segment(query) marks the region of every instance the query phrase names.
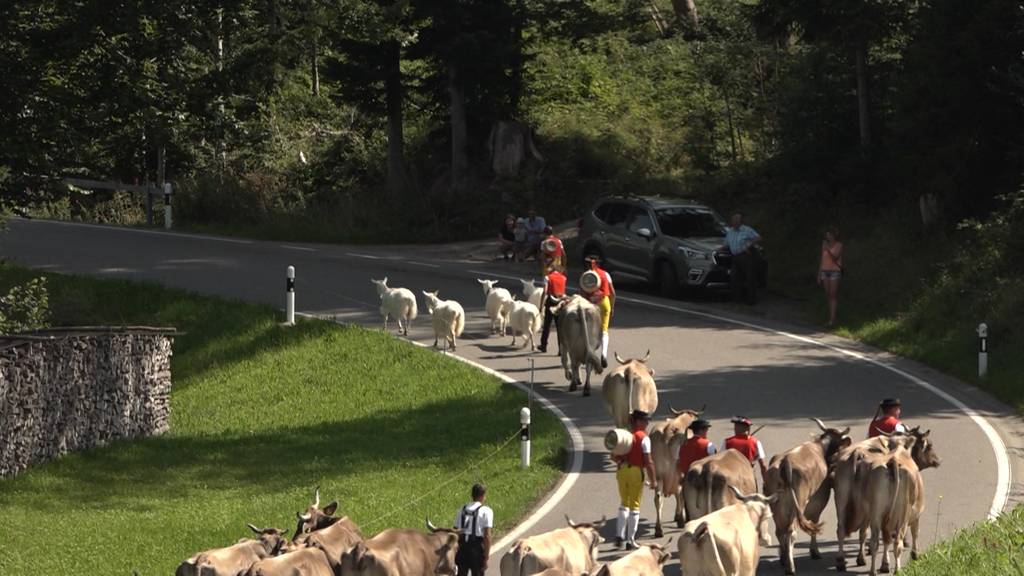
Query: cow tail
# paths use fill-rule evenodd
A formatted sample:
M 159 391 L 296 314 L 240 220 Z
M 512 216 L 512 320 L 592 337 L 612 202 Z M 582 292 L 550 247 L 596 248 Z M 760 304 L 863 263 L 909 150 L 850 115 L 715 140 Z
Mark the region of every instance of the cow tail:
M 591 344 L 589 330 L 587 323 L 587 316 L 588 308 L 581 306 L 579 307 L 586 348 L 587 362 L 590 366 L 600 368 L 600 359 Z
M 624 375 L 627 382 L 627 399 L 629 414 L 633 414 L 632 413 L 634 409 L 633 404 L 633 380 L 632 367 L 631 365 L 627 365 Z
M 888 524 L 892 525 L 898 521 L 895 517 L 897 513 L 897 505 L 899 500 L 900 484 L 900 466 L 898 461 L 894 458 L 890 458 L 887 466 L 889 474 L 892 476 L 892 480 L 895 484 L 892 500 L 890 506 Z
M 703 514 L 709 514 L 713 511 L 712 488 L 711 468 L 706 462 L 701 471 L 700 485 L 706 494 L 706 507 Z
M 795 492 L 793 478 L 792 466 L 788 459 L 784 459 L 780 465 L 780 476 L 788 491 L 789 495 L 792 499 L 797 522 L 801 529 L 808 534 L 815 534 L 819 533 L 822 527 L 820 523 L 814 523 L 808 520 L 804 514 L 803 508 L 797 498 Z

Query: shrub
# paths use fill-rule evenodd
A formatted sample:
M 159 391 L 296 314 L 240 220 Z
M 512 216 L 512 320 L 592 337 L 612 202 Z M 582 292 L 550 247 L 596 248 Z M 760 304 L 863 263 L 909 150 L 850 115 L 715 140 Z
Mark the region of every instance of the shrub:
M 47 286 L 45 277 L 38 277 L 24 284 L 13 287 L 5 296 L 0 297 L 0 333 L 8 334 L 38 329 L 48 326 L 49 320 L 49 303 Z

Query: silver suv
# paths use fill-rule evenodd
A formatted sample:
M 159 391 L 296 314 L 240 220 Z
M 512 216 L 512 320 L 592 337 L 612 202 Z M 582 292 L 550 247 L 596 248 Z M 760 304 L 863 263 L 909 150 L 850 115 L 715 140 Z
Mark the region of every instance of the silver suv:
M 608 271 L 638 278 L 657 286 L 663 295 L 674 296 L 684 287 L 708 287 L 729 285 L 731 258 L 727 248 L 723 247 L 726 223 L 714 210 L 701 204 L 686 200 L 658 197 L 611 197 L 599 201 L 581 219 L 579 241 L 583 257 L 599 256 Z

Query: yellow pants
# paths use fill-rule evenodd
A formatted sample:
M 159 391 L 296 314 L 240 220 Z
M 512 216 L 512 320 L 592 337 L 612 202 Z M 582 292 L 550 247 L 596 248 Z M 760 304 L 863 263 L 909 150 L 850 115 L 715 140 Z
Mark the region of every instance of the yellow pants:
M 620 503 L 622 507 L 633 509 L 640 509 L 643 482 L 643 473 L 640 467 L 631 466 L 627 464 L 623 464 L 617 471 L 616 476 L 620 498 Z
M 602 300 L 597 303 L 601 315 L 602 329 L 603 334 L 609 331 L 610 318 L 612 309 L 610 299 L 609 297 L 605 296 Z

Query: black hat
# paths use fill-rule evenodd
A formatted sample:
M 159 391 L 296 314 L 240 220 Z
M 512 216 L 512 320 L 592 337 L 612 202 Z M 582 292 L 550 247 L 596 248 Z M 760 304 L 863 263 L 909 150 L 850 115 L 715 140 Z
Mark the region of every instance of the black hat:
M 649 414 L 643 410 L 635 409 L 629 416 L 635 420 L 638 419 L 649 419 Z
M 897 406 L 901 406 L 901 402 L 899 398 L 886 398 L 881 401 L 880 406 L 882 409 Z
M 707 420 L 703 419 L 696 419 L 689 425 L 689 429 L 693 430 L 697 430 L 711 427 L 711 423 Z
M 753 425 L 751 419 L 741 416 L 733 416 L 730 420 L 731 423 L 737 424 L 741 424 L 747 426 Z

